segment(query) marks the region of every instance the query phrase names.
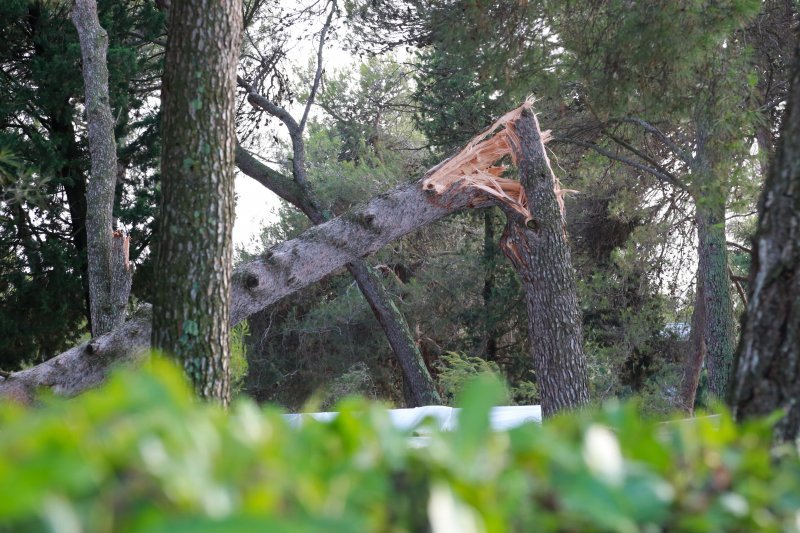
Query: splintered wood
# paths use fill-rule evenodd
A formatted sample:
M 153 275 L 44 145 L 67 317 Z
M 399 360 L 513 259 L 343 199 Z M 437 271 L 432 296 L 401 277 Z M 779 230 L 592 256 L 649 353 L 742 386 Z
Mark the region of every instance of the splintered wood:
M 460 188 L 471 187 L 479 190 L 503 203 L 524 217 L 526 222 L 532 219 L 523 185 L 518 181 L 501 177 L 508 167 L 497 163 L 506 156 L 510 156 L 516 166 L 520 141 L 515 130 L 516 121 L 524 109 L 530 109 L 531 103 L 527 102 L 521 106 L 504 115 L 487 129 L 476 136 L 456 155 L 445 162 L 423 181 L 423 188 L 441 194 L 456 186 Z M 542 142 L 546 143 L 550 139 L 549 131 L 541 132 Z

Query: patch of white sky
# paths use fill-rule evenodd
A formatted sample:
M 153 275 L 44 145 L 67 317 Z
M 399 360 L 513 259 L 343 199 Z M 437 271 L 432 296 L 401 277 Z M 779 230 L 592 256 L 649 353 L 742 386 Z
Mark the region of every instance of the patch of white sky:
M 233 231 L 234 247 L 238 250 L 256 251 L 260 245 L 259 237 L 263 226 L 276 222 L 278 215 L 279 197 L 251 178 L 237 171 L 235 184 L 236 196 L 236 218 Z M 301 69 L 305 69 L 312 60 L 311 68 L 316 68 L 316 56 L 319 44 L 319 32 L 324 22 L 324 17 L 316 17 L 312 20 L 300 20 L 289 29 L 289 49 L 284 67 L 301 95 L 308 88 L 297 86 L 300 82 L 296 73 Z M 359 58 L 345 49 L 340 32 L 333 32 L 327 37 L 323 53 L 323 67 L 328 74 L 343 70 L 350 70 L 357 75 L 359 62 Z M 298 11 L 310 4 L 320 4 L 319 0 L 281 0 L 279 3 L 282 10 L 289 13 Z M 287 109 L 299 121 L 304 109 L 305 102 L 295 102 Z M 274 133 L 283 141 L 288 142 L 289 138 L 284 127 L 274 119 Z M 254 150 L 265 159 L 268 159 L 275 147 L 263 145 Z M 320 117 L 321 111 L 314 105 L 309 113 L 311 118 Z M 272 134 L 263 137 L 270 140 L 274 139 Z

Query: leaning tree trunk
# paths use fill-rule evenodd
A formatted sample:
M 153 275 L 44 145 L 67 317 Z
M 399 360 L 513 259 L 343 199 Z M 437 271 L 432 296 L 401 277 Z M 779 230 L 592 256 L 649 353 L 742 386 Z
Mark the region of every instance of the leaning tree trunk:
M 89 297 L 92 336 L 97 337 L 116 328 L 124 322 L 127 303 L 131 286 L 132 274 L 128 259 L 128 237 L 112 230 L 114 196 L 117 174 L 117 160 L 113 118 L 110 105 L 107 61 L 108 37 L 106 31 L 99 24 L 96 0 L 76 0 L 72 12 L 72 18 L 79 35 L 82 57 L 89 149 L 91 157 L 91 175 L 86 194 L 87 209 L 86 220 Z
M 404 381 L 404 394 L 407 407 L 415 407 L 429 405 L 441 405 L 442 401 L 434 381 L 427 368 L 414 338 L 411 333 L 406 320 L 385 288 L 370 267 L 362 259 L 348 264 L 347 268 L 353 277 L 379 323 L 402 369 Z
M 229 334 L 231 290 L 232 230 L 234 217 L 235 97 L 235 79 L 242 32 L 242 3 L 235 0 L 174 0 L 170 6 L 169 29 L 162 93 L 163 124 L 162 189 L 156 251 L 156 279 L 152 337 L 154 346 L 172 354 L 181 360 L 200 397 L 216 399 L 226 405 L 230 398 L 229 373 Z
M 518 214 L 510 212 L 501 246 L 519 274 L 525 294 L 528 314 L 528 329 L 530 349 L 540 394 L 543 416 L 548 417 L 560 411 L 572 409 L 588 404 L 589 398 L 587 366 L 583 348 L 582 323 L 577 301 L 575 275 L 571 259 L 559 194 L 559 185 L 550 167 L 537 121 L 531 109 L 525 109 L 516 124 L 516 131 L 521 142 L 516 156 L 532 219 L 525 224 Z
M 785 409 L 785 415 L 775 426 L 776 439 L 783 440 L 796 439 L 800 434 L 800 46 L 798 46 L 791 77 L 791 89 L 784 117 L 777 155 L 772 164 L 759 205 L 759 224 L 756 236 L 750 277 L 747 315 L 744 323 L 735 374 L 733 379 L 731 404 L 735 416 L 739 419 L 768 414 L 779 409 Z

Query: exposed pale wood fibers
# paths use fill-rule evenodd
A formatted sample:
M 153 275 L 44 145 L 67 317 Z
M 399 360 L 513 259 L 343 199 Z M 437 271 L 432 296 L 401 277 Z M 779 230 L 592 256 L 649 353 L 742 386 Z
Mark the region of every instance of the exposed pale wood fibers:
M 508 155 L 515 165 L 520 142 L 516 129 L 516 122 L 524 109 L 532 109 L 529 101 L 507 113 L 488 128 L 476 136 L 457 154 L 445 162 L 435 171 L 423 181 L 423 188 L 441 194 L 452 187 L 471 188 L 479 190 L 509 207 L 524 217 L 526 223 L 532 218 L 524 188 L 519 181 L 501 177 L 508 169 L 508 166 L 495 164 Z M 555 179 L 556 192 L 560 207 L 563 213 L 563 194 L 570 191 L 561 190 L 559 181 Z M 541 133 L 543 144 L 551 139 L 549 130 Z

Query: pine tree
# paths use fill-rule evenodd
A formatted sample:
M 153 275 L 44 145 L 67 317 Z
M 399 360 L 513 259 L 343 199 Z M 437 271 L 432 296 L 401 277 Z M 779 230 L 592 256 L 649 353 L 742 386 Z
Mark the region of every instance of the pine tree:
M 229 350 L 230 299 L 232 262 L 232 231 L 234 214 L 235 102 L 235 79 L 242 35 L 242 13 L 240 1 L 202 1 L 171 1 L 166 61 L 162 91 L 163 126 L 162 193 L 159 214 L 159 237 L 156 249 L 156 284 L 153 314 L 153 345 L 180 359 L 201 397 L 218 401 L 225 405 L 230 401 Z

